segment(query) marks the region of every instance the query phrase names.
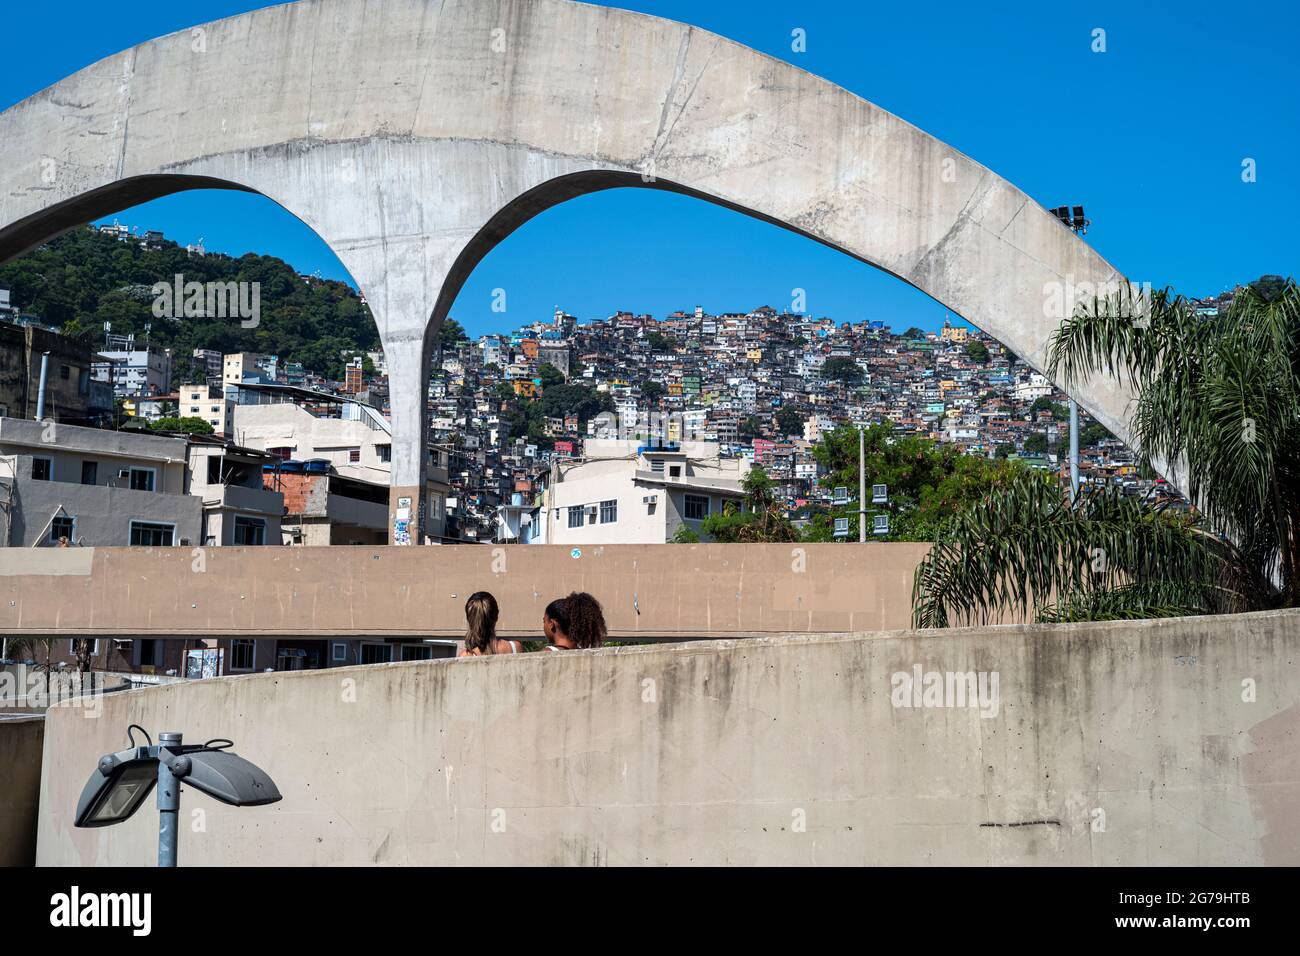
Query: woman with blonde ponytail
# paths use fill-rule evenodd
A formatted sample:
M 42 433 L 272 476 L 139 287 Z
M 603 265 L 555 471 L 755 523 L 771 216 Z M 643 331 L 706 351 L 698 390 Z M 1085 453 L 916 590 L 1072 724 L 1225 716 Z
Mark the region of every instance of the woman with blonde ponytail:
M 496 637 L 496 626 L 499 614 L 498 604 L 492 594 L 480 591 L 470 595 L 465 606 L 467 629 L 463 647 L 456 656 L 461 657 L 519 653 L 521 649 L 518 642 Z

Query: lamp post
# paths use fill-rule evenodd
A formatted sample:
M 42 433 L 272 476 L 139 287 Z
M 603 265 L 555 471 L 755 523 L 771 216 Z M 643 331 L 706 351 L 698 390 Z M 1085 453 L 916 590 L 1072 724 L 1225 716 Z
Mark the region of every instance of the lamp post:
M 74 824 L 78 827 L 103 827 L 126 821 L 141 807 L 154 787 L 158 788 L 159 829 L 158 864 L 161 868 L 177 866 L 181 783 L 232 806 L 261 806 L 283 799 L 275 784 L 263 770 L 227 749 L 234 745 L 228 739 L 214 739 L 200 745 L 184 745 L 181 732 L 161 732 L 157 746 L 137 724 L 127 728 L 131 748 L 102 757 L 79 797 Z M 136 747 L 131 729 L 140 729 L 150 743 Z
M 865 526 L 866 508 L 866 488 L 864 432 L 863 425 L 858 426 L 859 436 L 859 543 L 865 543 L 867 539 Z
M 1070 487 L 1071 505 L 1078 499 L 1080 480 L 1079 473 L 1078 416 L 1078 406 L 1074 398 L 1069 398 L 1069 407 L 1070 436 L 1069 443 Z M 1092 221 L 1085 217 L 1083 205 L 1057 207 L 1051 210 L 1052 215 L 1066 227 L 1080 237 L 1085 235 Z
M 177 866 L 180 793 L 180 777 L 172 770 L 171 762 L 161 759 L 162 751 L 174 754 L 182 749 L 182 734 L 178 732 L 161 732 L 159 738 L 158 781 L 157 779 L 159 821 L 158 867 L 173 867 Z

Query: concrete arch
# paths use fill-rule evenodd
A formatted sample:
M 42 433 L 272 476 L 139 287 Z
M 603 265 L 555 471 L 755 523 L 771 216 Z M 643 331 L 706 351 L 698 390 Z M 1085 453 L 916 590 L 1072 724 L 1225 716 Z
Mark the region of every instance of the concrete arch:
M 473 265 L 517 224 L 556 202 L 611 185 L 642 185 L 684 192 L 764 219 L 836 248 L 907 281 L 994 336 L 1040 369 L 1057 319 L 1045 311 L 1053 289 L 1122 281 L 1116 270 L 1018 189 L 969 158 L 878 107 L 798 68 L 685 24 L 564 0 L 298 0 L 165 36 L 101 61 L 0 114 L 0 260 L 11 257 L 127 195 L 150 199 L 150 189 L 218 184 L 265 194 L 303 220 L 334 249 L 367 296 L 388 356 L 393 407 L 393 495 L 419 495 L 425 415 L 424 385 L 433 334 Z M 1096 381 L 1075 397 L 1116 434 L 1126 438 L 1127 392 L 1110 381 Z

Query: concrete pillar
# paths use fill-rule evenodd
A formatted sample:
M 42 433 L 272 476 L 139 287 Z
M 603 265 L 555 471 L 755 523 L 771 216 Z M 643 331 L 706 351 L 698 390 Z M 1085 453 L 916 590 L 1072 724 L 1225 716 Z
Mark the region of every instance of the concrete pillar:
M 423 527 L 427 504 L 425 497 L 428 450 L 427 386 L 429 377 L 433 331 L 411 331 L 405 334 L 391 334 L 383 341 L 388 375 L 391 411 L 390 422 L 392 431 L 388 542 L 397 545 L 423 544 Z

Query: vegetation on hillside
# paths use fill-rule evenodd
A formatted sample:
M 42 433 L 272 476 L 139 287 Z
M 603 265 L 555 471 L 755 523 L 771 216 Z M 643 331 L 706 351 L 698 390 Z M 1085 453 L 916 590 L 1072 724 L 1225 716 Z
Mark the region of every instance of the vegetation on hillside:
M 135 240 L 123 241 L 86 226 L 71 231 L 0 267 L 0 283 L 10 287 L 13 305 L 70 335 L 101 348 L 104 322 L 111 322 L 113 334 L 133 334 L 143 343 L 147 324 L 149 344 L 172 349 L 178 377 L 189 377 L 189 360 L 194 348 L 212 349 L 225 353 L 246 351 L 278 355 L 283 362 L 301 362 L 307 369 L 332 378 L 342 377 L 343 353 L 374 350 L 380 347 L 374 319 L 356 291 L 342 281 L 304 277 L 279 258 L 250 254 L 235 258 L 215 252 L 195 257 L 170 240 L 147 245 Z M 260 282 L 260 321 L 256 328 L 243 328 L 237 318 L 158 318 L 153 315 L 154 283 L 173 283 L 177 274 L 187 282 Z M 443 340 L 465 337 L 458 325 L 450 321 L 444 325 Z

